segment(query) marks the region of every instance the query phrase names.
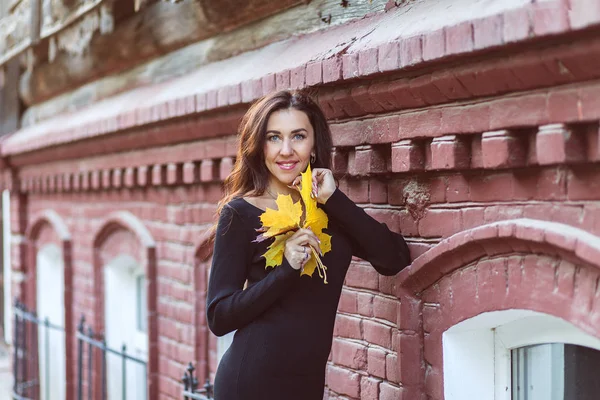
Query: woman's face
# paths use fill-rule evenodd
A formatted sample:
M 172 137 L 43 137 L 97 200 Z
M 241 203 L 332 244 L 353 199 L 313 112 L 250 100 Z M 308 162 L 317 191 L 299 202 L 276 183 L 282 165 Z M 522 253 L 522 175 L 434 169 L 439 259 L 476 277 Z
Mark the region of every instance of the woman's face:
M 270 187 L 272 191 L 286 192 L 286 186 L 291 184 L 294 179 L 306 169 L 315 146 L 315 136 L 313 128 L 306 114 L 293 108 L 274 111 L 270 116 L 267 124 L 264 151 L 265 164 L 270 172 Z

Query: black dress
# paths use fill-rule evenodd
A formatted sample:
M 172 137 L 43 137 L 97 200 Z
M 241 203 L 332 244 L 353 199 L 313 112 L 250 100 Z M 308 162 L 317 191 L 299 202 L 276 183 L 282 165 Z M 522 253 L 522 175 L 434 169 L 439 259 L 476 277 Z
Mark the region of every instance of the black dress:
M 259 217 L 263 211 L 241 198 L 234 199 L 222 209 L 217 229 L 207 299 L 207 315 L 209 327 L 214 334 L 220 336 L 237 329 L 232 344 L 220 361 L 214 384 L 215 400 L 278 400 L 282 399 L 319 400 L 323 398 L 326 365 L 331 346 L 336 312 L 344 280 L 353 254 L 368 261 L 383 275 L 394 275 L 410 263 L 408 248 L 403 238 L 369 216 L 337 189 L 323 207 L 329 218 L 328 234 L 332 235 L 332 250 L 321 259 L 327 267 L 328 285 L 324 284 L 316 270 L 313 277 L 303 276 L 291 267 L 285 258 L 280 266 L 266 270 L 263 255 L 271 241 L 252 243 L 257 235 L 255 229 L 261 226 Z M 248 287 L 242 290 L 247 279 Z

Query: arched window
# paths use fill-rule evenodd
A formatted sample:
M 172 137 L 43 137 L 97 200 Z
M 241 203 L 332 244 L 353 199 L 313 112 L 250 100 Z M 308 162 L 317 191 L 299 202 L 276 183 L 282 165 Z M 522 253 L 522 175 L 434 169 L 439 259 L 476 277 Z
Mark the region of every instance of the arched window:
M 600 340 L 584 332 L 573 325 L 557 317 L 533 311 L 515 309 L 483 313 L 453 326 L 443 333 L 444 396 L 446 400 L 470 399 L 493 400 L 588 400 L 598 397 L 599 385 L 591 372 L 600 369 Z

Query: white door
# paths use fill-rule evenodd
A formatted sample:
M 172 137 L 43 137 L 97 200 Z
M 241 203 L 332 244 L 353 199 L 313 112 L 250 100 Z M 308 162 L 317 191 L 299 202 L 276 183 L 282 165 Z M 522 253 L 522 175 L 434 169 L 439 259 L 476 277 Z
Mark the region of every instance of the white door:
M 142 269 L 133 258 L 126 256 L 119 256 L 104 268 L 105 296 L 105 323 L 107 346 L 120 352 L 125 344 L 127 354 L 146 362 L 148 353 L 147 315 L 147 301 L 146 280 Z M 107 391 L 109 399 L 121 399 L 124 390 L 128 400 L 146 400 L 146 366 L 132 360 L 126 360 L 124 373 L 123 368 L 123 358 L 113 354 L 107 354 Z
M 41 320 L 47 320 L 53 325 L 64 328 L 64 269 L 61 251 L 55 244 L 49 244 L 38 250 L 36 263 L 37 273 L 36 281 L 37 291 L 36 295 L 37 301 L 36 305 L 38 316 Z M 65 356 L 65 337 L 64 330 L 48 329 L 43 325 L 39 325 L 38 331 L 40 394 L 42 400 L 61 400 L 65 398 L 66 365 Z

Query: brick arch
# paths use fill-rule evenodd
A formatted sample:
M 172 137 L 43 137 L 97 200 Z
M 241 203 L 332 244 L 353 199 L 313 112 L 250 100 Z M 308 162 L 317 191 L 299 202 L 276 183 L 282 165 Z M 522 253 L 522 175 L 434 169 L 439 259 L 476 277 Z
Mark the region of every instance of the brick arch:
M 32 310 L 36 309 L 37 301 L 37 261 L 38 249 L 49 244 L 55 244 L 61 251 L 63 264 L 64 284 L 63 296 L 64 302 L 65 355 L 65 372 L 67 377 L 75 375 L 75 326 L 73 316 L 73 274 L 72 251 L 72 237 L 69 229 L 63 218 L 55 210 L 44 210 L 32 218 L 32 222 L 25 231 L 27 254 L 25 286 L 22 291 L 27 305 Z M 75 399 L 75 380 L 67 378 L 65 391 L 67 400 Z
M 482 226 L 453 235 L 416 259 L 410 267 L 399 275 L 397 283 L 404 312 L 400 321 L 399 354 L 409 362 L 398 362 L 398 373 L 406 391 L 425 392 L 433 399 L 443 399 L 442 335 L 445 330 L 465 320 L 486 312 L 513 309 L 531 310 L 561 318 L 588 333 L 597 336 L 600 329 L 600 298 L 595 295 L 600 277 L 600 238 L 581 230 L 564 224 L 526 219 L 515 219 Z M 421 369 L 414 368 L 414 364 L 421 365 Z
M 112 259 L 120 254 L 126 253 L 136 258 L 145 271 L 147 286 L 148 330 L 148 398 L 152 400 L 158 398 L 159 388 L 158 348 L 157 281 L 157 268 L 156 243 L 149 231 L 137 217 L 130 212 L 120 211 L 109 215 L 106 220 L 94 236 L 93 245 L 93 263 L 94 317 L 94 329 L 98 332 L 103 332 L 105 328 L 104 319 L 104 281 L 103 268 Z
M 194 269 L 193 273 L 194 285 L 194 307 L 195 311 L 194 316 L 194 361 L 196 362 L 197 374 L 199 382 L 204 382 L 210 375 L 210 349 L 217 344 L 211 342 L 211 335 L 208 328 L 206 317 L 206 301 L 208 286 L 208 273 L 213 250 L 213 242 L 208 235 L 210 230 L 201 233 L 201 238 L 195 247 L 194 258 Z
M 600 238 L 585 231 L 565 224 L 529 219 L 513 219 L 485 225 L 458 233 L 443 240 L 439 244 L 415 259 L 410 267 L 400 273 L 398 284 L 402 287 L 418 293 L 428 287 L 443 276 L 469 263 L 485 256 L 494 256 L 513 253 L 537 253 L 553 255 L 559 255 L 563 258 L 575 263 L 592 266 L 600 270 Z

